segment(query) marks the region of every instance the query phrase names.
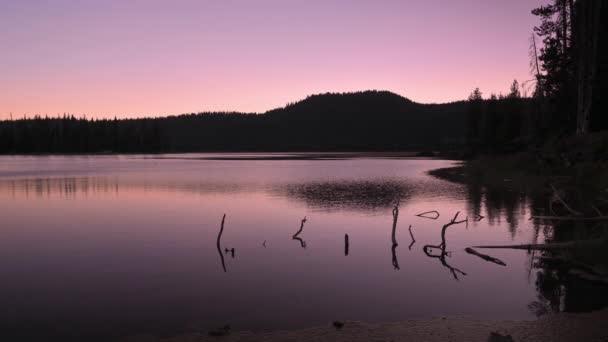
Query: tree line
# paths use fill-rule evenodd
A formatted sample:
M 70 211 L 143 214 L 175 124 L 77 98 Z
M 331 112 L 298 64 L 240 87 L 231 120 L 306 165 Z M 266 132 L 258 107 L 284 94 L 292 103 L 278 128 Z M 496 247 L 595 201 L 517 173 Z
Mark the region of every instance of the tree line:
M 393 93 L 382 91 L 366 91 L 354 93 L 329 93 L 310 96 L 303 100 L 262 114 L 248 113 L 195 113 L 158 118 L 124 119 L 84 119 L 69 115 L 53 118 L 37 116 L 30 118 L 0 121 L 0 153 L 99 153 L 103 152 L 124 153 L 223 151 L 374 151 L 440 149 L 464 145 L 464 130 L 463 119 L 467 113 L 465 101 L 439 105 L 425 105 L 416 103 Z
M 597 0 L 554 0 L 549 4 L 533 9 L 531 13 L 539 18 L 540 24 L 536 26 L 530 40 L 530 69 L 533 78 L 520 83 L 514 81 L 507 96 L 499 96 L 493 95 L 483 101 L 481 92 L 477 87 L 471 94 L 468 100 L 467 131 L 467 145 L 477 151 L 492 152 L 515 149 L 527 144 L 541 143 L 550 137 L 562 137 L 576 134 L 583 135 L 608 129 L 608 120 L 606 100 L 601 93 L 608 67 L 608 25 L 602 25 L 608 12 L 608 2 Z M 522 91 L 531 92 L 531 106 L 522 106 Z
M 12 120 L 0 121 L 0 153 L 8 154 L 31 153 L 146 153 L 169 152 L 226 152 L 249 151 L 393 151 L 452 150 L 462 149 L 465 144 L 466 122 L 469 104 L 465 101 L 442 104 L 419 104 L 393 93 L 382 91 L 366 91 L 353 93 L 329 93 L 310 96 L 303 100 L 262 114 L 227 112 L 201 113 L 155 118 L 125 119 L 88 119 L 67 115 L 54 118 L 37 116 Z M 530 109 L 529 101 L 518 96 L 516 100 L 502 97 L 482 101 L 480 95 L 478 100 L 480 108 L 487 108 L 499 114 L 486 124 L 500 126 L 509 121 L 503 118 L 516 107 L 523 112 Z M 498 141 L 507 140 L 514 136 L 513 128 L 509 126 Z M 480 127 L 484 131 L 490 128 Z

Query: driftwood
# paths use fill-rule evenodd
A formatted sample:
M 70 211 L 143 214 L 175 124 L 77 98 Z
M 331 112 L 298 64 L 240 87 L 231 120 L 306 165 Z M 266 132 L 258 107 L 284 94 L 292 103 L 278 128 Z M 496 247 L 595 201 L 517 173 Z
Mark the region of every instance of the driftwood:
M 426 218 L 435 220 L 439 218 L 440 217 L 440 213 L 437 211 L 427 211 L 429 212 L 424 212 L 416 215 L 416 216 Z M 428 216 L 431 214 L 435 214 L 435 216 Z
M 492 262 L 499 265 L 506 266 L 506 263 L 499 259 L 480 253 L 469 247 L 470 248 L 465 248 L 465 252 L 476 256 L 486 261 Z
M 217 237 L 217 246 L 218 254 L 220 255 L 221 263 L 222 267 L 224 272 L 227 272 L 226 268 L 225 263 L 224 257 L 221 250 L 221 238 L 223 233 L 225 220 L 226 214 L 224 214 L 222 219 L 221 224 L 220 230 Z

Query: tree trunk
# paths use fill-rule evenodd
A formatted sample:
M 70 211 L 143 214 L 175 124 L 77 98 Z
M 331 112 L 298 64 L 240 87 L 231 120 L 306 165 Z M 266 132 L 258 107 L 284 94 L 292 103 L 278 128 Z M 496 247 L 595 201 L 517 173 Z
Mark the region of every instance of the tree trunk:
M 577 134 L 585 134 L 589 132 L 589 125 L 591 118 L 594 85 L 596 80 L 599 38 L 600 28 L 600 13 L 604 2 L 600 0 L 579 0 L 576 4 L 576 23 L 578 59 L 578 81 L 577 118 Z

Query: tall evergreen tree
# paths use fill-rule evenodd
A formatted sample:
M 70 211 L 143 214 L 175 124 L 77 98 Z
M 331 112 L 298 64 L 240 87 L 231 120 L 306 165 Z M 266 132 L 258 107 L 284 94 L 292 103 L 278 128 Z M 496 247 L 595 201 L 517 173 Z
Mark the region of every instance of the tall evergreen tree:
M 532 13 L 540 18 L 541 24 L 533 29 L 542 40 L 542 45 L 538 59 L 541 64 L 542 73 L 538 74 L 537 95 L 549 100 L 550 109 L 553 114 L 550 120 L 554 129 L 565 128 L 573 132 L 575 125 L 575 118 L 577 90 L 574 85 L 576 80 L 575 55 L 575 37 L 573 33 L 575 14 L 573 0 L 554 0 L 550 4 L 533 9 Z

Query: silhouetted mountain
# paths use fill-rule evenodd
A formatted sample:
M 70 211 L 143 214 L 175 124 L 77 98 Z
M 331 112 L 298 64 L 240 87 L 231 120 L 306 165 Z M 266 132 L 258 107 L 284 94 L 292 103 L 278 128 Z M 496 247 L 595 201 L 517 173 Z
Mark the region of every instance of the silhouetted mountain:
M 467 102 L 463 101 L 445 104 L 419 104 L 393 93 L 385 91 L 366 91 L 353 93 L 329 93 L 310 96 L 303 100 L 262 114 L 228 113 L 204 113 L 154 118 L 111 120 L 88 120 L 67 116 L 60 118 L 34 118 L 0 122 L 0 153 L 37 153 L 142 152 L 234 151 L 360 151 L 442 149 L 460 146 L 464 143 Z

